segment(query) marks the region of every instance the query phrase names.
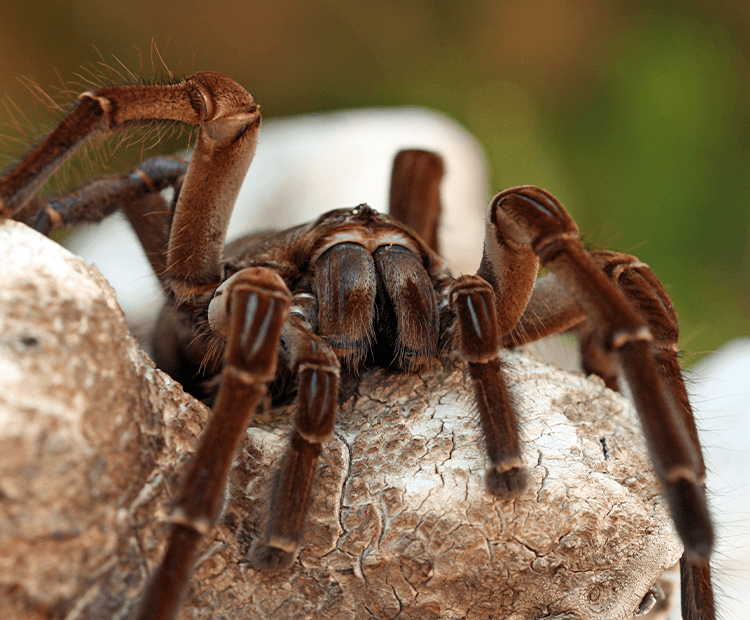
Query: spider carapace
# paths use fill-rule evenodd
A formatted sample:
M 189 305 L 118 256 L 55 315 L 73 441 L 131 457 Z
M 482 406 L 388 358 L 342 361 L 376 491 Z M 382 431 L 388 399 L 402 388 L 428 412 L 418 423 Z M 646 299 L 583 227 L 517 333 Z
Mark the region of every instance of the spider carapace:
M 133 618 L 174 618 L 187 584 L 200 538 L 216 523 L 237 446 L 258 405 L 282 371 L 294 380 L 297 400 L 291 437 L 275 484 L 267 530 L 255 544 L 251 557 L 258 569 L 283 570 L 294 560 L 303 529 L 320 448 L 333 431 L 341 372 L 355 373 L 366 362 L 418 371 L 428 359 L 454 357 L 465 363 L 472 382 L 487 454 L 486 489 L 502 499 L 518 496 L 527 482 L 515 412 L 505 382 L 498 351 L 560 331 L 579 336 L 585 370 L 599 374 L 614 389 L 620 376 L 629 383 L 654 465 L 686 552 L 681 560 L 683 617 L 713 618 L 709 562 L 714 533 L 705 500 L 705 467 L 694 421 L 677 360 L 677 319 L 671 302 L 654 274 L 634 257 L 613 252 L 587 252 L 582 245 L 575 222 L 550 192 L 531 186 L 508 189 L 493 198 L 487 210 L 484 253 L 476 274 L 452 277 L 438 254 L 439 184 L 444 168 L 438 155 L 419 150 L 403 151 L 395 158 L 388 216 L 363 205 L 331 212 L 311 223 L 279 233 L 258 233 L 224 247 L 229 216 L 255 150 L 260 123 L 259 107 L 244 89 L 224 75 L 201 72 L 175 84 L 112 86 L 84 92 L 60 126 L 0 178 L 0 216 L 25 221 L 44 233 L 57 226 L 99 220 L 118 208 L 129 218 L 169 299 L 155 338 L 156 361 L 192 391 L 212 401 L 212 413 L 193 464 L 185 476 L 171 518 L 173 526 L 165 556 L 150 580 Z M 181 121 L 200 127 L 190 165 L 173 157 L 144 161 L 134 172 L 97 180 L 66 196 L 32 198 L 49 177 L 85 140 L 120 128 L 159 120 Z M 174 187 L 174 199 L 163 198 L 161 189 Z M 540 263 L 551 273 L 537 279 Z
M 438 356 L 441 339 L 441 309 L 444 327 L 449 320 L 446 296 L 451 281 L 446 264 L 420 237 L 401 222 L 362 203 L 355 207 L 328 212 L 313 222 L 284 231 L 249 235 L 226 247 L 224 268 L 226 279 L 249 266 L 270 269 L 281 276 L 292 296 L 290 313 L 294 320 L 301 319 L 309 330 L 323 339 L 333 355 L 329 363 L 336 364 L 334 357 L 346 368 L 356 373 L 365 360 L 371 365 L 394 366 L 411 372 Z M 227 332 L 179 321 L 184 315 L 167 306 L 163 309 L 154 349 L 158 364 L 195 395 L 210 402 L 211 396 L 205 392 L 217 383 L 208 379 L 218 369 Z M 218 323 L 218 303 L 209 311 L 214 294 L 209 292 L 203 299 L 204 309 L 195 313 L 197 317 L 208 316 L 213 325 Z M 422 152 L 421 159 L 435 156 Z M 204 337 L 196 339 L 196 332 Z

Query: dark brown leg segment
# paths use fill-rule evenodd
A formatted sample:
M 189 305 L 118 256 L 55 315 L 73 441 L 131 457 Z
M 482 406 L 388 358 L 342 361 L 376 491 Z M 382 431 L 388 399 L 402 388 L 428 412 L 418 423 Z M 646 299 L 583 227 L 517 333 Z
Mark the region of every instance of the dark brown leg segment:
M 495 295 L 490 285 L 479 276 L 464 276 L 456 280 L 451 289 L 449 299 L 457 320 L 460 357 L 468 362 L 470 374 L 474 383 L 476 400 L 490 464 L 486 479 L 488 490 L 499 497 L 510 498 L 519 495 L 526 487 L 528 474 L 521 458 L 521 445 L 517 418 L 505 380 L 499 356 L 500 342 L 495 307 Z
M 292 313 L 282 332 L 282 348 L 284 352 L 284 363 L 297 375 L 298 395 L 290 442 L 276 479 L 270 501 L 269 516 L 264 537 L 256 542 L 250 553 L 250 560 L 258 569 L 270 571 L 288 568 L 293 561 L 303 532 L 319 457 L 324 443 L 332 436 L 338 403 L 339 362 L 328 345 L 311 330 L 309 319 L 314 319 L 317 309 L 311 294 L 300 294 L 293 299 Z
M 697 563 L 692 563 L 683 555 L 680 560 L 681 588 L 681 611 L 683 620 L 713 620 L 715 616 L 715 607 L 709 562 Z
M 233 285 L 224 294 L 228 296 L 227 317 L 229 323 L 227 348 L 221 388 L 197 453 L 180 489 L 171 519 L 174 524 L 164 559 L 147 586 L 135 617 L 139 620 L 168 620 L 175 617 L 187 586 L 198 543 L 216 522 L 223 502 L 227 479 L 240 442 L 262 396 L 275 376 L 278 350 L 282 327 L 287 317 L 290 295 L 282 280 L 273 272 L 262 269 L 248 269 L 236 275 Z
M 400 222 L 407 225 L 423 239 L 433 251 L 438 252 L 438 228 L 441 210 L 440 195 L 440 184 L 444 171 L 443 161 L 437 154 L 422 150 L 404 150 L 399 152 L 394 160 L 391 181 L 389 214 Z

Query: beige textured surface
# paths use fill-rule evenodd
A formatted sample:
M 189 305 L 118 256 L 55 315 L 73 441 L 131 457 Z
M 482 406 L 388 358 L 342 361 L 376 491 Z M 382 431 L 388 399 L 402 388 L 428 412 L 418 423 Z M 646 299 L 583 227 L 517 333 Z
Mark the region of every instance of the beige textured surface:
M 303 547 L 292 570 L 267 577 L 252 570 L 244 558 L 261 525 L 270 477 L 283 449 L 286 429 L 270 425 L 250 430 L 232 476 L 225 515 L 205 542 L 182 618 L 541 618 L 631 618 L 651 584 L 681 553 L 648 467 L 646 453 L 629 404 L 597 383 L 556 371 L 516 354 L 507 354 L 511 387 L 520 409 L 532 484 L 522 498 L 507 502 L 493 500 L 483 489 L 484 455 L 463 372 L 438 367 L 420 377 L 368 371 L 342 406 L 334 439 L 326 446 Z M 0 579 L 0 616 L 19 618 L 123 618 L 163 548 L 166 514 L 184 463 L 197 442 L 208 411 L 157 370 L 129 336 L 112 293 L 100 276 L 59 247 L 13 223 L 0 224 Z

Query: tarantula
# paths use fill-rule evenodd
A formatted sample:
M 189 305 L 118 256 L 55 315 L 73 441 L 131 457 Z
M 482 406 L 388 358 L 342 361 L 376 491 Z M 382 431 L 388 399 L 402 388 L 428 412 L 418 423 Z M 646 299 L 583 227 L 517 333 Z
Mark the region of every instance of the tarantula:
M 137 618 L 174 618 L 188 581 L 198 542 L 216 522 L 237 446 L 258 405 L 268 392 L 277 399 L 297 393 L 292 435 L 274 489 L 267 531 L 254 547 L 252 559 L 260 570 L 283 570 L 293 562 L 303 528 L 320 449 L 333 432 L 341 372 L 355 375 L 364 364 L 392 366 L 414 373 L 434 359 L 455 355 L 466 364 L 472 381 L 488 460 L 486 490 L 500 498 L 516 497 L 527 483 L 517 423 L 498 354 L 501 346 L 512 347 L 560 331 L 578 335 L 586 371 L 598 374 L 616 390 L 618 374 L 629 382 L 655 468 L 685 550 L 681 563 L 683 617 L 714 617 L 708 562 L 714 535 L 705 499 L 705 465 L 677 360 L 677 320 L 671 302 L 654 274 L 634 257 L 612 252 L 586 252 L 573 219 L 549 192 L 530 186 L 507 189 L 488 204 L 484 253 L 476 275 L 452 277 L 436 250 L 442 160 L 428 151 L 403 151 L 395 159 L 388 216 L 365 205 L 331 211 L 313 222 L 278 233 L 257 233 L 223 247 L 229 216 L 256 147 L 261 118 L 257 104 L 244 89 L 225 76 L 202 71 L 177 84 L 111 86 L 81 93 L 75 108 L 52 133 L 0 179 L 0 216 L 21 220 L 46 233 L 58 226 L 101 219 L 119 207 L 130 220 L 168 297 L 155 342 L 155 361 L 194 394 L 212 404 L 212 413 L 200 447 L 175 502 L 168 550 L 142 597 Z M 174 158 L 153 158 L 126 174 L 104 178 L 62 197 L 32 198 L 49 177 L 85 140 L 120 128 L 157 120 L 174 120 L 199 126 L 197 142 L 190 164 Z M 175 199 L 167 202 L 160 190 L 175 188 Z M 551 272 L 537 280 L 540 263 Z

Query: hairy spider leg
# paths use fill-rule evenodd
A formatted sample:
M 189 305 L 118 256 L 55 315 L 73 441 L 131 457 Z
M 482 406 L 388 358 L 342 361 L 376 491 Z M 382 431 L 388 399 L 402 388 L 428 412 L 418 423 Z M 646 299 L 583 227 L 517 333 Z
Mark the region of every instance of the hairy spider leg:
M 590 254 L 591 258 L 618 288 L 647 323 L 654 337 L 652 348 L 655 362 L 682 419 L 698 458 L 697 478 L 705 493 L 705 466 L 694 415 L 687 394 L 678 359 L 679 324 L 675 310 L 663 286 L 649 267 L 631 255 L 608 251 L 595 251 Z M 598 374 L 612 390 L 618 390 L 619 363 L 616 352 L 605 348 L 605 341 L 596 324 L 578 302 L 573 292 L 552 272 L 538 279 L 527 308 L 516 327 L 503 337 L 503 345 L 512 348 L 555 333 L 567 332 L 578 336 L 584 370 L 588 374 Z M 682 616 L 686 619 L 711 618 L 715 615 L 709 560 L 684 556 L 680 559 Z
M 111 175 L 93 181 L 66 194 L 33 198 L 13 217 L 45 235 L 60 227 L 99 222 L 119 209 L 125 214 L 149 260 L 155 274 L 162 278 L 166 271 L 166 250 L 170 234 L 176 199 L 188 168 L 188 162 L 175 157 L 160 156 L 144 160 L 131 172 Z M 160 192 L 171 186 L 175 191 L 175 200 L 169 204 Z
M 331 347 L 311 328 L 316 322 L 317 300 L 307 292 L 293 296 L 290 316 L 284 325 L 281 335 L 282 363 L 296 375 L 298 394 L 290 439 L 283 459 L 275 478 L 269 504 L 265 534 L 254 543 L 249 555 L 254 566 L 262 570 L 271 571 L 288 568 L 294 560 L 303 532 L 319 457 L 324 443 L 333 435 L 335 416 L 338 408 L 339 362 Z
M 229 474 L 240 443 L 261 399 L 266 393 L 270 382 L 275 378 L 281 332 L 289 310 L 290 294 L 282 279 L 270 269 L 249 268 L 237 273 L 224 291 L 228 336 L 221 387 L 195 457 L 181 485 L 170 520 L 174 523 L 165 555 L 148 584 L 137 609 L 136 620 L 167 620 L 175 617 L 188 584 L 198 544 L 215 524 L 221 510 Z
M 221 262 L 227 226 L 240 187 L 254 154 L 261 120 L 259 108 L 251 96 L 233 80 L 217 73 L 199 72 L 176 84 L 158 85 L 120 85 L 90 90 L 81 94 L 73 111 L 47 137 L 0 180 L 0 217 L 15 217 L 53 173 L 86 141 L 129 126 L 152 123 L 156 120 L 172 120 L 200 126 L 194 154 L 183 180 L 171 230 L 165 276 L 178 299 L 194 296 L 217 287 L 223 274 Z
M 444 172 L 444 163 L 440 156 L 430 151 L 409 149 L 398 152 L 393 162 L 389 198 L 389 215 L 412 229 L 434 252 L 439 253 L 439 234 L 438 230 L 441 214 L 440 185 Z
M 459 356 L 468 363 L 469 370 L 474 386 L 475 398 L 490 465 L 486 475 L 486 483 L 489 491 L 501 498 L 515 498 L 524 491 L 528 482 L 528 474 L 521 455 L 521 443 L 517 416 L 505 380 L 501 361 L 499 356 L 500 340 L 495 305 L 495 293 L 489 283 L 479 276 L 466 275 L 457 279 L 450 289 L 449 302 L 456 316 L 459 340 Z

